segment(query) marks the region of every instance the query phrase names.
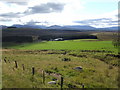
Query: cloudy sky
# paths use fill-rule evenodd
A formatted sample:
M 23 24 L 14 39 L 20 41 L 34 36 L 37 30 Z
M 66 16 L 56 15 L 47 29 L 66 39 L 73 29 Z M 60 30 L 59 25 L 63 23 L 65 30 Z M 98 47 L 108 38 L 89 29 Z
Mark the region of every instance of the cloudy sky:
M 117 26 L 118 24 L 118 1 L 120 0 L 0 0 L 0 25 L 7 25 L 9 26 L 14 24 L 18 24 L 41 25 L 48 25 L 46 26 L 55 25 L 87 25 L 100 28 Z

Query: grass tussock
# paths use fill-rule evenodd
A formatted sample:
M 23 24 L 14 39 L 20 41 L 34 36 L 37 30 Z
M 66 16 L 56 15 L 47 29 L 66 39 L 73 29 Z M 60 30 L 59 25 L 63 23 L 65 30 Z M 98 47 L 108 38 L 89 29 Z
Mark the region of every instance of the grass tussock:
M 3 51 L 2 63 L 3 69 L 3 88 L 50 88 L 60 88 L 60 76 L 61 74 L 64 78 L 64 81 L 63 88 L 82 88 L 83 83 L 86 89 L 87 88 L 118 88 L 118 68 L 119 64 L 117 64 L 117 66 L 112 65 L 117 63 L 115 62 L 119 59 L 117 57 L 113 57 L 105 55 L 108 53 L 98 52 L 83 52 L 75 50 L 49 50 L 9 50 L 7 51 Z M 57 84 L 48 84 L 48 82 L 53 80 L 54 79 L 58 79 Z M 44 70 L 46 72 L 45 77 L 45 84 L 43 84 L 43 75 L 42 71 Z M 84 69 L 81 71 L 73 69 L 77 66 L 80 66 Z M 32 67 L 36 68 L 35 69 L 35 73 L 33 77 L 32 73 Z M 15 62 L 16 60 L 18 64 L 18 68 L 15 67 Z M 23 68 L 23 63 L 24 65 L 24 71 Z M 6 59 L 6 62 L 3 60 Z M 64 54 L 62 53 L 67 52 Z

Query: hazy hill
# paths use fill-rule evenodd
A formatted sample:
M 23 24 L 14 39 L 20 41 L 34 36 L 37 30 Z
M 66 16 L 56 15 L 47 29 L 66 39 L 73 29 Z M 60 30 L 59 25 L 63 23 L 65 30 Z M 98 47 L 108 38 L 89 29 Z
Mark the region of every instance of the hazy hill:
M 114 27 L 102 28 L 97 28 L 85 25 L 67 25 L 63 26 L 55 25 L 50 26 L 40 25 L 23 25 L 15 24 L 13 25 L 12 26 L 12 27 L 23 28 L 28 28 L 41 29 L 50 29 L 63 30 L 103 30 L 107 31 L 106 30 L 108 31 L 111 30 L 109 31 L 114 30 L 118 30 L 118 27 Z M 7 26 L 2 26 L 3 28 L 7 28 Z

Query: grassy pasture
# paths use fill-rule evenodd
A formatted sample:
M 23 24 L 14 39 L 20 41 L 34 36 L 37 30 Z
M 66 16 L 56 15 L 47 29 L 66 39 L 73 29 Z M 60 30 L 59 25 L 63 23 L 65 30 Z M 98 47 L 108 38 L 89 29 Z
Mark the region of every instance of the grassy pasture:
M 45 84 L 42 83 L 42 70 L 48 72 L 60 74 L 64 77 L 64 81 L 63 88 L 82 88 L 81 84 L 85 84 L 85 88 L 118 88 L 118 68 L 117 66 L 113 66 L 112 63 L 117 63 L 115 62 L 119 60 L 115 57 L 110 56 L 106 56 L 107 53 L 89 52 L 82 52 L 74 50 L 67 50 L 66 52 L 68 53 L 64 54 L 61 53 L 65 52 L 65 51 L 57 50 L 45 50 L 47 51 L 39 50 L 13 50 L 9 49 L 3 51 L 2 63 L 3 69 L 3 88 L 34 88 L 32 87 L 39 88 L 60 88 L 60 84 L 59 86 L 60 81 L 58 77 L 56 77 L 49 75 L 46 74 L 45 79 Z M 55 78 L 58 79 L 57 84 L 48 84 L 48 82 Z M 72 69 L 77 66 L 82 66 L 83 70 L 81 71 Z M 35 74 L 33 78 L 31 71 L 32 72 L 31 68 L 34 66 L 35 68 Z M 18 67 L 16 70 L 14 61 L 17 61 L 18 63 Z M 69 61 L 63 61 L 63 58 L 68 58 L 71 60 Z M 25 67 L 25 71 L 22 70 L 22 65 L 23 63 Z M 4 58 L 6 57 L 6 59 L 7 63 L 4 62 Z M 72 54 L 76 55 L 77 56 L 72 56 Z M 107 64 L 106 61 L 106 60 L 108 60 Z M 103 59 L 102 61 L 100 60 Z
M 3 49 L 3 65 L 3 88 L 34 88 L 32 87 L 39 88 L 60 88 L 60 77 L 56 77 L 46 74 L 45 78 L 46 77 L 45 83 L 44 85 L 42 81 L 43 77 L 42 74 L 42 70 L 46 71 L 47 72 L 61 74 L 64 78 L 64 83 L 63 88 L 82 88 L 82 84 L 84 84 L 86 89 L 87 88 L 118 88 L 118 58 L 113 56 L 107 55 L 108 54 L 117 54 L 117 49 L 113 46 L 111 41 L 100 41 L 93 39 L 77 39 L 79 40 L 59 41 L 46 41 L 37 43 L 33 43 L 17 44 L 11 43 L 11 45 L 5 47 L 10 48 L 8 49 Z M 111 51 L 113 52 L 83 52 L 80 50 L 96 50 L 94 51 L 100 50 Z M 48 84 L 48 82 L 55 78 L 58 79 L 57 84 L 53 85 Z M 77 66 L 81 66 L 83 67 L 83 71 L 79 71 L 72 69 Z M 35 73 L 34 78 L 31 73 L 32 72 L 31 70 L 34 65 L 35 69 Z M 14 61 L 18 61 L 18 67 L 16 70 Z M 71 60 L 69 61 L 63 61 L 64 58 L 68 58 Z M 22 70 L 22 65 L 23 63 L 25 67 L 25 71 Z M 5 57 L 6 57 L 7 63 L 4 62 Z
M 115 48 L 114 47 L 112 44 L 112 41 L 99 41 L 96 39 L 76 39 L 78 40 L 74 40 L 58 41 L 46 41 L 34 43 L 26 43 L 22 44 L 6 43 L 6 47 L 3 43 L 3 47 L 6 48 L 20 49 L 33 50 L 45 50 L 43 49 L 50 50 L 52 49 L 57 50 L 101 50 L 112 51 L 116 53 L 119 51 Z M 7 46 L 8 45 L 10 46 Z
M 97 35 L 98 39 L 78 39 L 74 40 L 58 41 L 47 41 L 31 43 L 3 43 L 3 49 L 2 53 L 3 53 L 2 57 L 3 81 L 3 88 L 31 88 L 35 87 L 36 88 L 60 88 L 60 79 L 57 77 L 51 75 L 45 74 L 45 84 L 43 84 L 42 80 L 43 78 L 42 73 L 42 69 L 46 72 L 61 74 L 64 78 L 64 83 L 63 88 L 82 88 L 82 84 L 84 84 L 86 89 L 87 88 L 118 88 L 118 74 L 119 58 L 113 56 L 117 54 L 118 54 L 118 49 L 113 46 L 112 41 L 111 35 L 113 35 L 113 33 L 112 32 L 108 33 L 108 32 L 104 33 L 94 32 L 96 36 Z M 55 78 L 58 79 L 57 84 L 48 84 L 48 82 Z M 73 68 L 77 67 L 75 66 L 82 66 L 83 70 L 83 71 L 74 70 Z M 35 74 L 33 78 L 31 69 L 34 65 L 35 69 Z M 18 67 L 16 70 L 14 61 L 18 61 Z M 71 60 L 69 61 L 63 61 L 64 58 L 68 58 Z M 25 67 L 25 71 L 23 70 L 22 69 L 22 65 L 23 63 Z M 83 52 L 80 50 L 88 50 L 88 52 Z M 97 52 L 97 50 L 102 51 L 104 50 L 105 52 Z M 6 64 L 4 60 L 6 56 L 6 60 L 7 62 Z M 26 33 L 23 34 L 28 34 L 25 30 Z M 92 50 L 96 52 L 91 52 Z M 110 51 L 112 52 L 106 52 Z M 48 30 L 47 33 L 49 32 Z M 15 34 L 17 33 L 12 33 Z

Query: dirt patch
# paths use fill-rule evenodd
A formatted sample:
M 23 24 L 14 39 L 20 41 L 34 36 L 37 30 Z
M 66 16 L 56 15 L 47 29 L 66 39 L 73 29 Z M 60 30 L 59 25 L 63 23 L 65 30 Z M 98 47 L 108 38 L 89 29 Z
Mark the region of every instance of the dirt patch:
M 13 51 L 13 49 L 0 49 L 0 51 Z

